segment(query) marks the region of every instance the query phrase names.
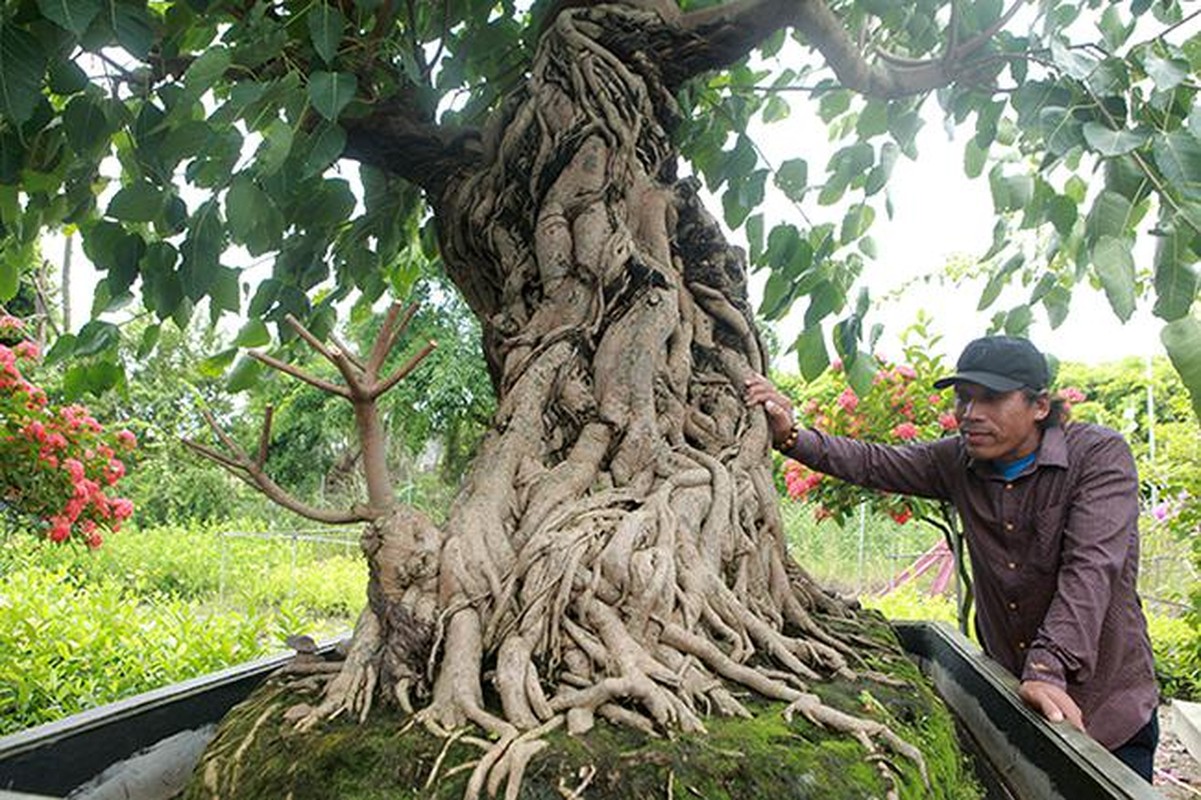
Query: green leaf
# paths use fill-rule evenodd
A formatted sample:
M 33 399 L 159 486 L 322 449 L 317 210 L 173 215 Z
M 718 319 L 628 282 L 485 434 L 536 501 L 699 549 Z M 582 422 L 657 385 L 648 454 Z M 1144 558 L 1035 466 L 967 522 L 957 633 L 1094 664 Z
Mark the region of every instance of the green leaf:
M 247 321 L 234 339 L 233 346 L 245 348 L 255 348 L 267 346 L 271 341 L 270 333 L 265 323 L 261 319 L 255 318 Z
M 1029 306 L 1024 304 L 1015 307 L 1006 314 L 1003 330 L 1007 335 L 1024 337 L 1028 335 L 1029 328 L 1033 320 L 1033 314 Z
M 131 222 L 150 222 L 157 218 L 163 207 L 164 197 L 163 192 L 152 184 L 140 183 L 139 184 L 122 187 L 113 197 L 107 208 L 107 215 L 116 219 Z
M 326 119 L 332 122 L 336 121 L 341 112 L 352 100 L 357 89 L 357 80 L 353 74 L 340 72 L 334 73 L 323 71 L 315 71 L 310 78 L 308 88 L 309 99 L 315 109 Z
M 90 356 L 115 347 L 119 341 L 119 329 L 114 324 L 98 320 L 91 320 L 83 326 L 77 335 L 73 354 L 77 357 Z
M 774 94 L 769 97 L 762 113 L 762 118 L 765 123 L 771 123 L 780 121 L 785 119 L 791 114 L 791 109 L 788 103 L 778 94 Z
M 303 164 L 302 177 L 307 178 L 319 174 L 335 162 L 342 154 L 345 148 L 346 140 L 346 132 L 342 127 L 336 124 L 322 122 L 306 141 L 307 149 Z
M 853 359 L 845 361 L 847 379 L 853 390 L 862 398 L 870 392 L 876 375 L 879 370 L 879 364 L 872 355 L 864 352 L 858 352 Z
M 1074 117 L 1070 109 L 1054 106 L 1042 108 L 1039 114 L 1039 127 L 1048 151 L 1055 156 L 1062 156 L 1074 148 L 1085 144 L 1081 125 Z
M 1091 148 L 1104 156 L 1116 156 L 1126 154 L 1144 145 L 1149 137 L 1134 131 L 1124 130 L 1113 130 L 1097 121 L 1089 121 L 1083 127 L 1084 138 Z
M 203 376 L 211 378 L 217 378 L 224 374 L 225 370 L 230 366 L 238 355 L 238 351 L 235 347 L 221 352 L 202 360 L 198 366 L 199 371 Z
M 1019 253 L 1011 257 L 998 269 L 992 272 L 986 285 L 982 292 L 977 308 L 978 311 L 983 311 L 990 307 L 996 300 L 1012 274 L 1023 266 L 1025 262 L 1025 256 Z
M 790 199 L 798 202 L 802 200 L 807 185 L 808 175 L 808 168 L 806 160 L 801 158 L 784 161 L 778 169 L 774 177 L 774 184 Z
M 30 119 L 35 106 L 41 98 L 42 78 L 46 68 L 46 52 L 35 37 L 9 22 L 0 22 L 0 116 L 18 125 Z
M 1106 189 L 1098 195 L 1086 220 L 1086 237 L 1089 244 L 1094 243 L 1104 236 L 1122 236 L 1127 230 L 1131 219 L 1132 205 L 1127 198 L 1110 189 Z
M 100 11 L 102 6 L 100 0 L 38 0 L 38 7 L 42 14 L 56 24 L 78 37 L 82 36 Z
M 1070 235 L 1078 218 L 1078 211 L 1077 202 L 1066 196 L 1057 194 L 1049 199 L 1047 205 L 1047 216 L 1060 236 L 1065 237 Z
M 155 36 L 149 13 L 143 4 L 106 0 L 106 12 L 109 23 L 116 36 L 118 43 L 128 52 L 139 60 L 146 60 L 154 44 Z
M 81 92 L 88 86 L 89 81 L 86 73 L 74 62 L 68 59 L 54 59 L 48 65 L 48 85 L 51 91 L 57 94 L 65 96 Z
M 1053 330 L 1058 328 L 1067 318 L 1070 308 L 1071 295 L 1069 291 L 1062 286 L 1057 285 L 1048 291 L 1042 302 L 1047 312 L 1049 324 Z
M 267 127 L 263 134 L 263 141 L 256 154 L 256 170 L 261 177 L 268 177 L 274 174 L 282 167 L 291 151 L 293 143 L 294 133 L 292 127 L 282 119 L 275 119 Z
M 863 236 L 874 222 L 875 210 L 869 206 L 861 204 L 851 207 L 846 213 L 841 224 L 840 239 L 840 244 L 847 244 Z
M 980 176 L 987 161 L 989 150 L 977 144 L 975 139 L 969 139 L 965 146 L 964 153 L 964 172 L 967 177 L 974 179 Z
M 1161 92 L 1168 92 L 1176 88 L 1190 74 L 1190 65 L 1186 60 L 1163 58 L 1151 50 L 1147 50 L 1144 57 L 1144 67 L 1148 75 L 1154 83 L 1157 90 Z
M 1122 322 L 1128 321 L 1134 311 L 1136 302 L 1136 285 L 1135 266 L 1128 239 L 1106 235 L 1102 235 L 1093 246 L 1092 256 L 1097 275 L 1113 310 Z
M 1187 315 L 1197 298 L 1198 291 L 1201 287 L 1196 269 L 1197 254 L 1191 245 L 1195 238 L 1193 232 L 1189 228 L 1178 229 L 1173 227 L 1165 230 L 1158 240 L 1154 258 L 1154 283 L 1157 297 L 1152 312 L 1164 320 L 1173 321 Z
M 63 362 L 72 356 L 74 352 L 76 337 L 74 334 L 67 333 L 60 336 L 46 354 L 43 363 L 47 366 L 52 366 Z
M 818 378 L 826 369 L 829 365 L 830 361 L 821 326 L 814 326 L 803 330 L 794 343 L 794 348 L 797 353 L 799 371 L 806 381 L 812 381 Z
M 160 338 L 161 328 L 160 324 L 151 324 L 146 327 L 140 340 L 135 357 L 139 362 L 147 358 L 157 345 Z
M 1196 136 L 1185 129 L 1181 128 L 1164 135 L 1156 135 L 1152 142 L 1152 151 L 1155 162 L 1171 187 L 1180 191 L 1188 199 L 1201 199 L 1201 143 Z
M 12 300 L 16 295 L 19 289 L 21 264 L 20 260 L 10 257 L 10 247 L 5 247 L 0 258 L 0 302 L 7 302 Z
M 764 252 L 765 240 L 763 214 L 757 213 L 748 218 L 744 228 L 747 239 L 749 251 L 749 259 L 754 268 L 760 267 L 760 259 Z
M 1201 321 L 1191 315 L 1168 323 L 1161 332 L 1161 339 L 1173 364 L 1190 394 L 1194 413 L 1201 419 Z
M 228 392 L 237 393 L 253 388 L 257 383 L 263 372 L 263 365 L 255 359 L 243 356 L 238 358 L 226 381 L 225 388 Z
M 346 24 L 345 16 L 336 7 L 320 1 L 311 7 L 306 19 L 311 41 L 317 53 L 327 65 L 333 65 Z
M 82 155 L 95 151 L 107 141 L 111 128 L 103 106 L 85 94 L 71 98 L 64 111 L 62 118 L 68 141 L 75 152 Z
M 880 191 L 887 184 L 899 153 L 898 147 L 893 142 L 886 142 L 881 148 L 879 163 L 869 172 L 864 191 L 867 196 L 873 195 Z

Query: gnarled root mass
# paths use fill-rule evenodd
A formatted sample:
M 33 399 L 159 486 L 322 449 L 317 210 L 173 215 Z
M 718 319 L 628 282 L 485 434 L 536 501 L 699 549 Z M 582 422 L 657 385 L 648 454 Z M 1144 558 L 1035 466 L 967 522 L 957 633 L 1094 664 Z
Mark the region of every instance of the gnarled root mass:
M 448 737 L 474 723 L 490 737 L 467 794 L 496 793 L 507 778 L 506 797 L 517 797 L 524 767 L 539 749 L 540 734 L 560 726 L 581 734 L 599 717 L 648 732 L 703 731 L 707 714 L 745 715 L 745 691 L 787 702 L 811 720 L 861 738 L 875 758 L 877 742 L 921 764 L 922 755 L 881 724 L 827 709 L 807 688 L 830 675 L 852 676 L 853 649 L 818 620 L 846 611 L 787 560 L 764 416 L 743 403 L 742 386 L 749 371 L 763 372 L 766 358 L 747 299 L 745 263 L 698 201 L 694 181 L 675 178 L 676 152 L 669 137 L 679 111 L 647 51 L 674 29 L 656 14 L 615 5 L 565 10 L 544 36 L 527 87 L 510 101 L 489 138 L 487 167 L 450 181 L 438 205 L 444 262 L 484 324 L 486 353 L 500 393 L 498 416 L 442 532 L 417 517 L 384 520 L 368 534 L 366 546 L 373 565 L 371 600 L 344 673 L 304 724 L 343 710 L 363 715 L 374 686 L 408 710 L 412 698 L 431 693 L 418 717 Z M 485 703 L 485 680 L 496 700 Z

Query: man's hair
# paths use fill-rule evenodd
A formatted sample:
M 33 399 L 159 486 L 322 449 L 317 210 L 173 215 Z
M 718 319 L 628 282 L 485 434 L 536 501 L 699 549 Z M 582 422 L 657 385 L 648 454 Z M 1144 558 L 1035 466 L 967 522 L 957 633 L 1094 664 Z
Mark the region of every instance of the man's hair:
M 1067 423 L 1069 418 L 1069 412 L 1065 398 L 1057 394 L 1051 394 L 1045 389 L 1037 389 L 1025 387 L 1021 390 L 1028 404 L 1033 404 L 1041 397 L 1045 395 L 1049 398 L 1049 410 L 1047 416 L 1037 422 L 1038 426 L 1041 430 L 1057 427 L 1061 427 Z

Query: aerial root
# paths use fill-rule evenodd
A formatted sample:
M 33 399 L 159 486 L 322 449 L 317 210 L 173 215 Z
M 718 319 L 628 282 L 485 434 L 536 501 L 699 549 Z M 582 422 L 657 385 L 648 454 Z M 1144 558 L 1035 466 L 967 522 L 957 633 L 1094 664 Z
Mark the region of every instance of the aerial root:
M 897 773 L 894 767 L 879 751 L 873 739 L 879 738 L 891 750 L 915 763 L 927 790 L 930 786 L 926 764 L 921 753 L 916 747 L 900 738 L 884 723 L 856 717 L 826 706 L 816 695 L 805 693 L 787 706 L 783 713 L 786 720 L 790 722 L 793 714 L 799 712 L 815 725 L 831 728 L 839 732 L 852 735 L 863 744 L 868 753 L 867 760 L 875 764 L 890 787 L 888 797 L 897 798 Z
M 565 778 L 560 777 L 557 787 L 560 795 L 565 800 L 580 800 L 584 795 L 584 790 L 591 784 L 597 773 L 595 766 L 590 765 L 581 768 L 579 774 L 580 783 L 573 789 L 568 788 L 565 782 Z
M 322 720 L 333 719 L 348 711 L 361 722 L 365 720 L 371 708 L 379 675 L 379 654 L 382 642 L 381 629 L 378 619 L 369 606 L 361 612 L 356 625 L 351 647 L 336 676 L 327 684 L 322 701 L 315 709 L 302 705 L 289 710 L 297 720 L 296 729 L 302 732 L 310 730 Z
M 493 744 L 476 765 L 469 780 L 464 800 L 478 800 L 481 790 L 486 786 L 489 796 L 494 797 L 503 781 L 508 778 L 505 800 L 515 800 L 519 797 L 524 772 L 532 757 L 549 745 L 541 737 L 563 725 L 566 716 L 559 714 L 538 727 L 522 733 L 510 731 Z

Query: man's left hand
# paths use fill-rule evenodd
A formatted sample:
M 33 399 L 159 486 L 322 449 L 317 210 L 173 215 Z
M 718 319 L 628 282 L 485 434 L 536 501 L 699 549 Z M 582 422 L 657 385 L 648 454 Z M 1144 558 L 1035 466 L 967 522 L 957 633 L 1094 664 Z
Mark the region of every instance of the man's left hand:
M 1081 732 L 1085 730 L 1083 716 L 1079 707 L 1064 689 L 1047 682 L 1028 680 L 1021 683 L 1019 690 L 1019 695 L 1026 705 L 1039 712 L 1051 722 L 1067 721 Z

